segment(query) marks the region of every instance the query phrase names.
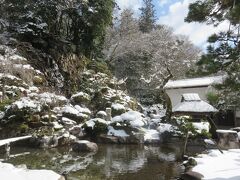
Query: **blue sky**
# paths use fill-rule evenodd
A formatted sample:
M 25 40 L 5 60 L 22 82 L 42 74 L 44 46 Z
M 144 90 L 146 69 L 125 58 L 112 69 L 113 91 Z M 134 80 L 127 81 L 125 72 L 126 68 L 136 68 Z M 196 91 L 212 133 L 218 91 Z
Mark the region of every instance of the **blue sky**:
M 205 50 L 207 37 L 214 33 L 228 28 L 228 26 L 227 22 L 225 22 L 218 26 L 219 27 L 208 26 L 204 24 L 194 23 L 185 23 L 184 20 L 187 14 L 189 4 L 197 0 L 153 0 L 153 2 L 155 6 L 156 15 L 158 20 L 156 21 L 160 24 L 164 24 L 169 26 L 173 28 L 175 34 L 180 34 L 188 36 L 191 41 L 196 45 L 202 48 L 203 50 L 204 48 Z M 137 16 L 139 13 L 139 9 L 142 5 L 142 0 L 116 0 L 121 9 L 128 8 L 129 8 L 133 9 Z

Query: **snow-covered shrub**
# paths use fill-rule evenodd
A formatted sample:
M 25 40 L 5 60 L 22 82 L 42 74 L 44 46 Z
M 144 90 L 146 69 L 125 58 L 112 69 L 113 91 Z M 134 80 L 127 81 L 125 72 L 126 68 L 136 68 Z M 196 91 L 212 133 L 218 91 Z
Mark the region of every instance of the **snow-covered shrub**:
M 114 103 L 111 105 L 112 115 L 113 117 L 116 116 L 120 115 L 126 112 L 126 107 L 125 109 L 124 105 L 118 103 Z
M 207 138 L 211 137 L 211 134 L 209 133 L 210 127 L 210 123 L 205 120 L 203 120 L 200 122 L 193 122 L 192 118 L 189 116 L 180 116 L 178 117 L 173 117 L 174 122 L 175 121 L 178 128 L 178 134 L 182 136 L 182 135 L 184 136 L 188 133 L 189 133 L 191 137 L 200 137 Z
M 112 123 L 118 123 L 122 125 L 123 126 L 130 126 L 134 128 L 139 128 L 147 125 L 147 122 L 145 117 L 142 113 L 135 111 L 129 111 L 124 113 L 119 116 L 114 116 L 116 117 L 112 118 Z
M 95 137 L 100 134 L 106 134 L 108 130 L 108 122 L 103 119 L 97 118 L 93 119 L 92 119 L 84 123 L 83 127 L 87 135 L 92 136 L 90 137 Z

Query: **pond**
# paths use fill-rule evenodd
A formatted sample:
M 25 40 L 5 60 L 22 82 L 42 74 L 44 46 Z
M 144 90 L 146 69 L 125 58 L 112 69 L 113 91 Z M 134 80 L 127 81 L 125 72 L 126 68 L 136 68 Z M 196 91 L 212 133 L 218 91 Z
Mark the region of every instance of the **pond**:
M 180 161 L 178 161 L 181 154 L 181 151 L 179 147 L 169 146 L 155 146 L 133 145 L 99 145 L 99 150 L 96 154 L 90 153 L 85 153 L 77 154 L 66 148 L 44 150 L 19 147 L 15 147 L 11 149 L 11 155 L 9 159 L 3 162 L 8 162 L 17 165 L 25 164 L 30 169 L 51 169 L 59 173 L 67 172 L 67 179 L 70 180 L 140 180 L 168 180 L 177 179 L 183 170 L 183 168 Z M 2 153 L 0 158 L 5 158 Z

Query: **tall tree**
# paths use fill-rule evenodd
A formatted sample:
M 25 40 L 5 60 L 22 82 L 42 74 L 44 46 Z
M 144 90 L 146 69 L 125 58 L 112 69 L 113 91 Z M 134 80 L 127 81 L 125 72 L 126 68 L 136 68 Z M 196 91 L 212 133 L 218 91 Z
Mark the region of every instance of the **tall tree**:
M 213 24 L 217 26 L 224 21 L 229 23 L 229 27 L 228 30 L 217 33 L 209 37 L 208 41 L 210 44 L 207 50 L 207 54 L 204 54 L 197 64 L 199 66 L 195 73 L 198 75 L 206 75 L 220 73 L 227 75 L 225 82 L 217 88 L 220 90 L 221 102 L 225 102 L 224 105 L 235 105 L 240 108 L 240 73 L 239 69 L 240 59 L 240 0 L 221 0 L 217 1 L 207 0 L 200 0 L 196 2 L 191 4 L 190 3 L 188 15 L 185 19 L 188 22 L 198 22 L 202 23 Z
M 138 27 L 138 21 L 133 16 L 131 11 L 127 10 L 122 13 L 118 22 L 111 28 L 109 28 L 106 44 L 104 51 L 106 59 L 109 60 L 114 68 L 115 75 L 119 78 L 127 79 L 126 80 L 127 87 L 131 94 L 141 98 L 145 94 L 147 98 L 150 96 L 158 94 L 166 82 L 171 78 L 183 77 L 186 70 L 194 65 L 198 57 L 199 50 L 190 43 L 186 37 L 174 35 L 170 27 L 163 26 L 159 26 L 150 32 L 146 33 L 141 32 Z
M 152 0 L 143 0 L 143 6 L 144 7 L 140 8 L 141 14 L 139 22 L 139 27 L 142 32 L 147 33 L 148 33 L 153 30 L 156 24 L 154 23 L 156 22 L 154 6 L 152 2 Z

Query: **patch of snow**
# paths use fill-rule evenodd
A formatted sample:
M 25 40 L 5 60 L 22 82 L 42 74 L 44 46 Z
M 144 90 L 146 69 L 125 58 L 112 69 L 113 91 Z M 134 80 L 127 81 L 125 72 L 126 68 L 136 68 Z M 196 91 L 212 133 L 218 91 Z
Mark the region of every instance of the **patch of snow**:
M 104 111 L 100 111 L 96 113 L 98 114 L 97 115 L 107 116 L 107 113 Z
M 63 126 L 57 122 L 55 121 L 56 122 L 52 122 L 54 129 L 58 130 L 63 128 Z
M 62 177 L 61 176 L 53 171 L 49 170 L 30 170 L 23 168 L 17 168 L 13 166 L 14 165 L 8 163 L 4 163 L 0 162 L 0 175 L 1 179 L 6 180 L 14 180 L 12 179 L 21 180 L 58 180 Z
M 144 136 L 144 141 L 151 140 L 160 140 L 160 136 L 158 135 L 160 135 L 158 131 L 157 130 L 153 130 L 147 129 L 145 130 L 143 131 L 145 131 Z
M 83 108 L 78 105 L 73 106 L 76 108 L 74 109 L 76 109 L 81 113 L 90 115 L 91 113 L 91 111 L 87 108 Z
M 237 133 L 237 131 L 229 130 L 219 130 L 219 129 L 215 131 L 218 133 Z
M 125 109 L 124 105 L 118 103 L 114 103 L 113 105 L 112 103 L 112 107 L 111 105 L 112 109 L 119 110 L 124 110 L 122 109 L 126 110 Z
M 65 125 L 73 125 L 77 124 L 76 121 L 70 119 L 65 117 L 62 117 L 62 123 Z
M 196 131 L 199 133 L 200 133 L 204 130 L 207 132 L 209 132 L 210 128 L 210 124 L 207 122 L 193 122 L 192 124 L 195 129 L 196 127 Z
M 202 174 L 205 177 L 202 179 L 211 180 L 224 179 L 239 180 L 240 178 L 240 170 L 239 172 L 240 166 L 239 162 L 240 156 L 240 149 L 232 149 L 234 150 L 223 151 L 222 155 L 218 150 L 211 150 L 208 154 L 204 154 L 200 155 L 194 159 L 197 161 L 197 166 L 194 167 L 193 170 L 194 171 Z
M 29 90 L 32 92 L 39 92 L 39 90 L 36 86 L 32 86 L 28 88 L 30 89 Z
M 107 135 L 110 135 L 120 137 L 125 137 L 130 136 L 123 130 L 116 130 L 111 126 L 108 127 L 108 131 Z
M 170 125 L 172 124 L 163 123 L 159 123 L 159 127 L 157 129 L 160 134 L 164 133 L 165 132 L 173 132 L 175 130 L 174 126 Z
M 12 138 L 1 140 L 0 141 L 0 146 L 13 142 L 17 141 L 31 138 L 33 136 L 25 136 L 21 137 L 18 137 Z
M 215 141 L 214 143 L 211 139 L 204 139 L 204 141 L 206 144 L 215 145 Z
M 12 80 L 21 80 L 17 77 L 9 74 L 6 74 L 0 73 L 0 78 L 4 78 L 4 77 L 8 78 Z
M 14 61 L 26 61 L 26 58 L 23 57 L 15 54 L 15 55 L 10 56 L 8 59 Z
M 79 111 L 73 107 L 71 106 L 67 106 L 63 107 L 63 112 L 66 113 L 76 115 L 80 114 L 79 113 Z
M 164 89 L 170 89 L 179 88 L 188 87 L 192 87 L 207 86 L 215 84 L 222 83 L 224 79 L 224 76 L 216 76 L 214 77 L 207 77 L 199 78 L 185 79 L 173 81 L 170 80 L 164 87 Z
M 185 101 L 178 104 L 173 108 L 173 112 L 207 112 L 205 113 L 213 112 L 217 112 L 217 108 L 216 110 L 214 107 L 207 103 L 201 100 L 202 101 Z
M 0 111 L 0 120 L 4 118 L 5 114 L 5 113 Z
M 145 122 L 144 115 L 142 113 L 135 111 L 129 111 L 127 112 L 122 114 L 121 117 L 122 121 L 124 121 L 129 122 L 132 127 L 142 127 L 142 126 L 146 125 L 146 120 Z
M 91 127 L 93 130 L 96 122 L 97 122 L 108 125 L 108 122 L 106 120 L 99 118 L 94 118 L 96 119 L 91 119 L 85 123 L 87 126 L 87 127 Z
M 41 106 L 39 103 L 39 102 L 31 100 L 29 97 L 24 97 L 19 100 L 14 102 L 11 106 L 16 106 L 18 109 L 29 108 L 38 112 L 40 112 L 42 107 Z
M 201 101 L 201 100 L 198 94 L 196 93 L 186 93 L 182 95 L 183 101 Z

